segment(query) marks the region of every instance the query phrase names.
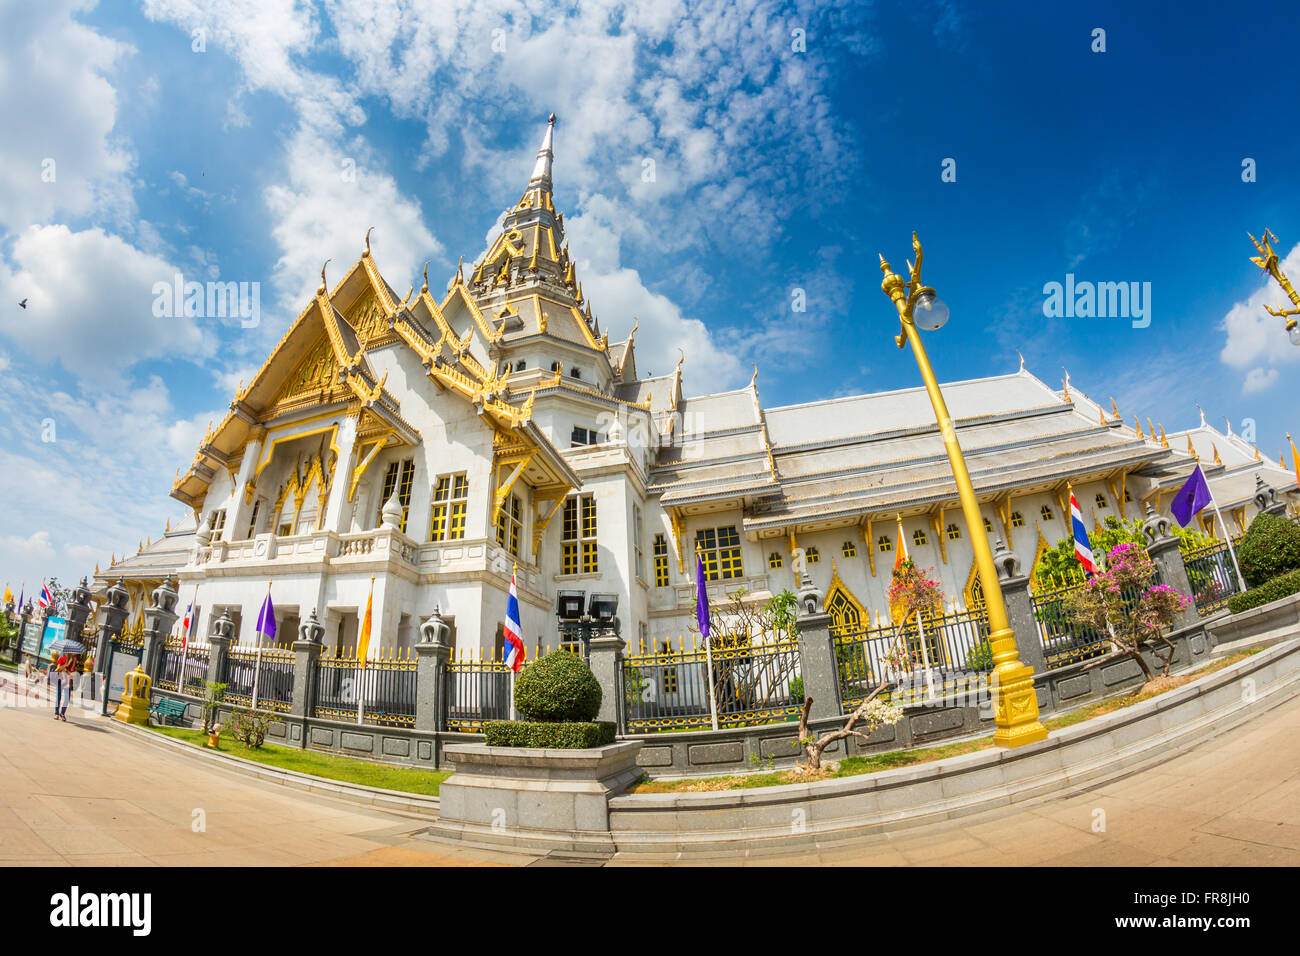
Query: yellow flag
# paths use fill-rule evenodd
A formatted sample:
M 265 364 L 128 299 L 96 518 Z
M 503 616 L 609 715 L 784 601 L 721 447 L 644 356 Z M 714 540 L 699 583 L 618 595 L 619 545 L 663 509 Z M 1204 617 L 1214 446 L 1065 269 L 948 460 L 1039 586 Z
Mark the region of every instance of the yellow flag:
M 1288 433 L 1288 440 L 1290 443 L 1293 456 L 1293 461 L 1298 485 L 1300 485 L 1300 453 L 1298 453 L 1294 442 Z
M 8 585 L 6 584 L 4 596 L 3 603 L 8 604 L 14 600 L 12 593 Z
M 372 576 L 366 609 L 359 636 L 357 650 L 357 657 L 363 667 L 367 656 L 372 624 L 373 576 Z

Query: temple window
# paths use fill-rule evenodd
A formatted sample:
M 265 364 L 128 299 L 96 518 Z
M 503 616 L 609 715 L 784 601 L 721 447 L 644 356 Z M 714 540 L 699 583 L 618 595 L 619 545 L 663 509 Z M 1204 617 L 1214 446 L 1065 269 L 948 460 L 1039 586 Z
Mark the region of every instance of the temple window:
M 1024 525 L 1024 520 L 1020 512 L 1016 511 L 1011 513 L 1011 527 L 1020 527 Z
M 496 535 L 498 544 L 507 550 L 513 555 L 518 556 L 520 536 L 522 527 L 522 511 L 519 498 L 516 494 L 511 494 L 500 510 L 496 524 Z
M 856 547 L 854 543 L 849 541 L 845 541 L 842 546 L 842 554 L 845 559 L 856 557 Z
M 957 524 L 953 523 L 949 523 L 946 528 L 946 535 L 949 540 L 959 540 L 961 537 L 961 532 Z
M 390 500 L 396 490 L 398 501 L 402 508 L 399 530 L 405 532 L 409 508 L 414 469 L 412 459 L 406 459 L 400 462 L 393 462 L 388 465 L 382 487 L 378 510 L 377 524 L 382 524 L 382 514 L 384 505 Z
M 574 426 L 571 436 L 571 447 L 578 447 L 598 444 L 604 442 L 608 437 L 594 430 L 579 426 Z
M 464 473 L 440 476 L 437 480 L 432 497 L 430 541 L 438 541 L 464 539 L 465 533 L 468 492 L 468 484 L 467 477 Z
M 248 528 L 247 538 L 251 538 L 256 534 L 257 524 L 261 501 L 260 498 L 254 501 L 250 517 Z
M 220 509 L 212 512 L 210 520 L 211 534 L 212 540 L 216 540 L 220 538 L 226 521 L 226 509 Z
M 702 529 L 696 532 L 696 551 L 700 554 L 706 580 L 733 579 L 743 577 L 743 564 L 738 532 L 735 525 L 713 529 Z
M 598 572 L 597 515 L 594 495 L 574 495 L 565 499 L 562 529 L 562 555 L 561 574 L 594 573 Z
M 644 579 L 643 564 L 643 521 L 641 507 L 633 504 L 633 529 L 634 569 L 637 579 Z
M 1096 506 L 1100 509 L 1106 509 L 1108 506 L 1105 497 L 1100 493 L 1096 495 L 1095 500 Z
M 1053 521 L 1054 515 L 1049 506 L 1045 505 L 1040 510 L 1040 515 L 1044 521 Z
M 808 565 L 819 563 L 820 557 L 818 549 L 815 547 L 810 547 L 805 550 L 805 556 Z
M 653 556 L 656 587 L 667 587 L 669 583 L 669 569 L 667 544 L 665 535 L 658 534 L 654 536 L 653 547 Z
M 780 552 L 773 551 L 769 554 L 768 563 L 770 569 L 781 569 L 783 566 L 783 557 Z
M 892 552 L 892 541 L 888 535 L 881 535 L 878 540 L 878 549 L 880 553 Z
M 924 530 L 918 529 L 913 534 L 914 544 L 920 546 L 927 544 L 928 540 Z
M 992 533 L 993 529 L 991 521 L 987 517 L 983 517 L 983 526 L 986 533 Z

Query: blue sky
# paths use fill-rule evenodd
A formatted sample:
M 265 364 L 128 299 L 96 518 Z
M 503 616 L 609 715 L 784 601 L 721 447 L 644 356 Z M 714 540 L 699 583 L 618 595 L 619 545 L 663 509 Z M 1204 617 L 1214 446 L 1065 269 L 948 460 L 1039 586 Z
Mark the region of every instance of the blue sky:
M 1197 423 L 1196 402 L 1217 426 L 1253 427 L 1262 451 L 1276 458 L 1295 422 L 1297 350 L 1260 306 L 1283 302 L 1251 263 L 1247 233 L 1272 228 L 1293 275 L 1300 281 L 1300 197 L 1291 168 L 1300 136 L 1286 114 L 1290 98 L 1269 37 L 1294 35 L 1300 17 L 1284 3 L 1227 18 L 1219 7 L 1180 5 L 1178 15 L 1114 3 L 1067 10 L 1044 4 L 722 2 L 553 4 L 458 0 L 440 6 L 275 0 L 148 0 L 141 3 L 0 3 L 0 247 L 0 513 L 0 578 L 78 577 L 184 512 L 167 494 L 172 477 L 301 308 L 328 257 L 333 280 L 359 255 L 369 225 L 376 262 L 401 295 L 429 263 L 430 287 L 441 289 L 460 257 L 477 258 L 501 211 L 521 193 L 549 111 L 557 112 L 555 188 L 584 290 L 615 341 L 639 318 L 638 367 L 668 372 L 683 347 L 688 393 L 742 385 L 756 362 L 765 405 L 917 385 L 915 362 L 891 344 L 897 323 L 879 288 L 878 251 L 902 269 L 916 228 L 926 249 L 925 278 L 952 307 L 952 322 L 927 340 L 941 381 L 1013 371 L 1022 351 L 1029 369 L 1056 386 L 1068 367 L 1073 387 L 1173 429 Z M 152 285 L 180 272 L 188 279 L 261 283 L 261 324 L 152 315 Z M 1070 273 L 1079 281 L 1151 283 L 1151 320 L 1044 317 L 1044 285 Z M 1243 160 L 1254 160 L 1255 182 L 1242 182 Z M 1105 52 L 1092 51 L 1096 28 L 1105 30 Z M 957 181 L 940 179 L 949 158 Z

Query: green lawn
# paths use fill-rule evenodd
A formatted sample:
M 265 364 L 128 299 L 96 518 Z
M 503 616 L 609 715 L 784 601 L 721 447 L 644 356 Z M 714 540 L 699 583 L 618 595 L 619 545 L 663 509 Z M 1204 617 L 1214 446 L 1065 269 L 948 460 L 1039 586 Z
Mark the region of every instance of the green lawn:
M 234 739 L 222 737 L 219 750 L 228 755 L 273 767 L 361 785 L 411 793 L 438 796 L 440 783 L 452 775 L 447 771 L 436 771 L 382 765 L 365 760 L 267 744 L 257 749 L 249 749 Z M 207 750 L 207 736 L 200 731 L 188 728 L 150 726 L 148 729 Z
M 797 771 L 777 771 L 768 773 L 679 780 L 645 780 L 629 789 L 628 793 L 659 793 L 746 789 L 804 782 L 810 779 L 827 779 L 865 774 L 944 759 L 994 747 L 993 735 L 922 749 L 890 751 L 877 754 L 845 757 L 839 761 L 838 769 L 815 778 L 804 777 Z M 1154 689 L 1144 692 L 1136 692 L 1090 704 L 1070 713 L 1042 720 L 1043 724 L 1050 732 L 1128 707 L 1210 674 L 1244 658 L 1260 652 L 1263 648 L 1251 648 L 1234 653 L 1197 669 L 1165 679 Z

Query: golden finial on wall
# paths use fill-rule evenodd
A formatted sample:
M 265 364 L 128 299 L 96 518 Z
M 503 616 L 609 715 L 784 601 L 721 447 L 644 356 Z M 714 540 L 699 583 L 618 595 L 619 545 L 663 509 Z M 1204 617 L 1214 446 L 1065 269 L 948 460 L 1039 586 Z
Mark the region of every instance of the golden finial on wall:
M 1187 441 L 1188 445 L 1188 454 L 1195 458 L 1199 463 L 1199 456 L 1196 452 L 1189 433 Z
M 373 225 L 367 229 L 365 237 L 365 248 L 362 256 L 368 258 L 371 256 L 370 241 L 370 235 L 374 228 Z
M 326 259 L 322 266 L 321 273 L 321 285 L 318 290 L 318 295 L 324 295 L 327 291 L 326 268 L 328 264 L 333 259 Z
M 1112 413 L 1115 418 L 1119 418 L 1121 417 L 1116 405 L 1115 401 L 1113 397 L 1110 398 L 1112 405 Z
M 1145 437 L 1141 427 L 1140 421 L 1135 414 L 1134 426 L 1136 432 L 1139 437 Z
M 429 292 L 428 278 L 427 269 L 428 271 L 429 260 L 425 261 L 423 269 L 423 282 L 421 292 L 423 294 Z
M 1160 431 L 1160 437 L 1162 446 L 1169 449 L 1169 444 L 1162 424 L 1159 425 Z

